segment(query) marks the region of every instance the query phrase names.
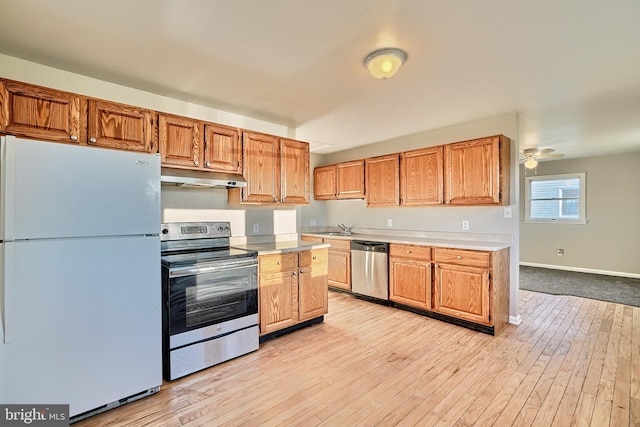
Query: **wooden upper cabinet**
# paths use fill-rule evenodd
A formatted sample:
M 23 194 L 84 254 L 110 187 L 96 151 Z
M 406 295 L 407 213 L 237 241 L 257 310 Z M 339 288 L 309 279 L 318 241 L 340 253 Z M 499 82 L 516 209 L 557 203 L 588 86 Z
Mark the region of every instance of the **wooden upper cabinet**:
M 444 146 L 444 203 L 454 205 L 488 205 L 509 204 L 509 139 L 502 135 L 450 144 Z
M 280 143 L 281 181 L 281 202 L 288 204 L 309 204 L 309 191 L 310 187 L 309 182 L 310 178 L 309 173 L 309 145 L 304 142 L 281 138 Z
M 365 192 L 366 205 L 370 207 L 378 207 L 399 206 L 399 154 L 389 155 L 366 159 Z
M 80 109 L 80 96 L 74 94 L 8 80 L 0 80 L 0 132 L 42 140 L 72 143 L 77 143 L 81 142 L 80 129 L 81 114 Z
M 336 199 L 337 187 L 337 178 L 336 173 L 337 169 L 336 165 L 328 165 L 330 166 L 316 167 L 314 170 L 314 199 L 319 200 L 323 200 Z
M 152 153 L 157 151 L 157 139 L 154 134 L 155 113 L 151 110 L 100 100 L 88 99 L 87 143 L 94 146 Z
M 357 160 L 355 161 L 346 162 L 336 165 L 337 171 L 337 188 L 336 197 L 339 199 L 361 199 L 365 197 L 365 180 L 364 178 L 365 160 Z
M 247 186 L 241 189 L 237 188 L 229 189 L 229 202 L 260 203 L 277 203 L 280 199 L 280 145 L 277 137 L 270 135 L 253 132 L 243 132 L 243 175 L 247 182 Z
M 418 206 L 439 204 L 443 204 L 443 146 L 432 147 L 400 153 L 400 190 L 401 204 L 405 206 Z
M 204 123 L 204 160 L 203 167 L 207 170 L 212 170 L 240 174 L 242 173 L 242 156 L 240 136 L 240 131 L 236 128 L 229 127 L 210 123 Z
M 190 168 L 198 167 L 201 162 L 202 132 L 200 122 L 183 117 L 170 115 L 160 113 L 158 119 L 159 147 L 162 165 L 171 166 L 182 166 Z

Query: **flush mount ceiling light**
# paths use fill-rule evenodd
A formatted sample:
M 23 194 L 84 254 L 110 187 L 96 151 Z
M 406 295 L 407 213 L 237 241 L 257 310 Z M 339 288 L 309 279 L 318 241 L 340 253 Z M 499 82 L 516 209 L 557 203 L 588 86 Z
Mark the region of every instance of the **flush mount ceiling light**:
M 407 54 L 404 50 L 396 48 L 382 48 L 374 51 L 367 55 L 363 62 L 364 65 L 374 77 L 384 81 L 396 74 L 396 73 L 407 58 Z

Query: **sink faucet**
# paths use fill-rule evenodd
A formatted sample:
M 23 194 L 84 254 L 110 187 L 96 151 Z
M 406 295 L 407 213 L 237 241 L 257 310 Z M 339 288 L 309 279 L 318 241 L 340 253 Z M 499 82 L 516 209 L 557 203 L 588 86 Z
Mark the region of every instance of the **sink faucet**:
M 351 234 L 351 227 L 348 227 L 343 224 L 337 224 L 337 226 L 341 229 L 343 233 L 347 234 Z

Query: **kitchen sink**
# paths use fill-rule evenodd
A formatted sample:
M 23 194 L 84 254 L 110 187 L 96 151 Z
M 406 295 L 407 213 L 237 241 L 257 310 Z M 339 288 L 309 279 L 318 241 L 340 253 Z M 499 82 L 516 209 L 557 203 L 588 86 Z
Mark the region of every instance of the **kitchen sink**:
M 333 236 L 351 236 L 352 234 L 353 233 L 335 232 L 318 232 L 313 234 L 319 234 Z

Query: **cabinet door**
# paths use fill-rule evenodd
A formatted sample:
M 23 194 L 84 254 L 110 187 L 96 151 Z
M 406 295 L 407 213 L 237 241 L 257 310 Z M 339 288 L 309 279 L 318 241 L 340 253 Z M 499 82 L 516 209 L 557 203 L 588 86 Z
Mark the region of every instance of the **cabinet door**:
M 392 301 L 427 310 L 431 310 L 431 263 L 429 262 L 402 258 L 389 258 L 390 287 L 389 292 L 389 299 Z
M 274 136 L 251 132 L 243 132 L 243 175 L 247 182 L 247 186 L 241 189 L 241 202 L 256 203 L 277 203 L 280 199 L 280 155 L 278 138 Z M 232 188 L 229 193 L 232 194 L 232 190 L 238 191 Z
M 361 199 L 365 197 L 364 160 L 359 160 L 355 161 L 341 163 L 337 165 L 337 199 Z
M 332 165 L 328 166 L 318 167 L 314 169 L 314 200 L 323 200 L 336 199 L 337 184 L 336 171 L 336 165 Z
M 508 203 L 508 158 L 506 154 L 508 150 L 508 140 L 500 136 L 444 145 L 444 168 L 445 172 L 444 193 L 445 203 L 456 205 L 475 205 Z
M 303 321 L 315 318 L 323 315 L 328 312 L 328 303 L 327 299 L 328 293 L 328 285 L 326 268 L 317 266 L 311 267 L 304 267 L 300 269 L 299 280 L 299 320 Z
M 203 165 L 205 169 L 239 174 L 242 173 L 242 154 L 240 144 L 239 129 L 209 123 L 205 123 L 204 128 L 204 163 Z
M 434 310 L 446 315 L 477 323 L 490 325 L 490 307 L 489 270 L 485 269 L 444 264 L 436 264 L 434 271 L 435 276 L 434 285 Z
M 73 94 L 21 83 L 2 80 L 0 84 L 0 132 L 20 136 L 49 141 L 76 143 L 80 142 L 80 97 Z
M 281 202 L 288 204 L 309 204 L 309 191 L 310 187 L 309 182 L 310 178 L 309 173 L 309 146 L 307 143 L 288 139 L 280 139 L 280 146 L 281 172 Z
M 88 144 L 101 147 L 153 153 L 157 151 L 157 142 L 153 132 L 155 113 L 145 109 L 98 100 L 88 100 Z
M 439 204 L 443 204 L 443 146 L 439 146 L 401 153 L 400 158 L 400 184 L 401 204 L 407 206 L 415 206 Z
M 283 272 L 259 275 L 260 325 L 260 333 L 263 334 L 273 332 L 296 324 L 298 320 L 298 287 L 297 270 Z
M 372 207 L 399 206 L 399 155 L 395 154 L 391 155 L 365 159 L 366 170 L 365 183 L 365 197 L 367 206 Z
M 159 146 L 162 165 L 170 165 L 183 166 L 193 168 L 198 168 L 201 163 L 201 146 L 202 140 L 200 122 L 182 117 L 163 114 L 159 114 L 158 122 Z
M 335 287 L 347 290 L 351 290 L 351 263 L 350 252 L 337 251 L 333 250 L 329 250 L 328 255 L 328 281 L 329 285 Z

